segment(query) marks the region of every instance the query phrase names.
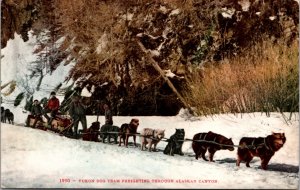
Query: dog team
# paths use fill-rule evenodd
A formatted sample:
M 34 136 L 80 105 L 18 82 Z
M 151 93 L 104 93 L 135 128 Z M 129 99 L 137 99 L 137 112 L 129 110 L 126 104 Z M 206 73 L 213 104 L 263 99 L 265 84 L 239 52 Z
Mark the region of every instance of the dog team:
M 261 168 L 265 170 L 270 160 L 277 151 L 282 148 L 286 141 L 285 133 L 273 133 L 265 137 L 242 137 L 238 145 L 237 156 L 238 154 L 236 165 L 240 166 L 241 161 L 245 162 L 247 167 L 250 167 L 250 161 L 255 157 L 259 157 L 261 160 Z M 141 133 L 137 133 L 137 129 L 139 125 L 139 120 L 135 118 L 128 123 L 122 124 L 120 128 L 113 125 L 103 125 L 100 130 L 100 136 L 104 144 L 107 137 L 109 144 L 110 142 L 110 137 L 114 139 L 115 144 L 117 144 L 117 139 L 119 136 L 119 145 L 120 147 L 123 141 L 124 146 L 128 147 L 128 139 L 132 135 L 134 144 L 137 148 L 136 140 L 136 136 L 140 136 L 141 142 L 141 150 L 147 149 L 150 151 L 156 151 L 156 146 L 165 136 L 165 130 L 158 129 L 144 128 Z M 226 150 L 233 151 L 235 146 L 233 143 L 232 139 L 210 131 L 206 133 L 199 133 L 195 134 L 192 140 L 192 148 L 195 154 L 195 158 L 197 159 L 201 157 L 206 161 L 214 162 L 213 158 L 215 153 L 220 150 Z M 173 156 L 174 154 L 185 155 L 182 151 L 182 146 L 185 140 L 185 133 L 184 129 L 176 129 L 175 133 L 167 140 L 167 145 L 162 153 Z M 93 124 L 89 129 L 90 133 L 83 134 L 82 139 L 90 141 L 98 141 L 98 135 L 99 127 L 93 128 Z M 208 150 L 208 160 L 205 155 Z

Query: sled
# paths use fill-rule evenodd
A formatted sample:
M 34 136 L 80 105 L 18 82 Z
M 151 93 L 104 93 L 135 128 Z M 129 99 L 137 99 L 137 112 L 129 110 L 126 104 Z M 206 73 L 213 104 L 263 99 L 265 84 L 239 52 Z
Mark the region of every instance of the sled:
M 48 127 L 49 130 L 62 134 L 63 132 L 67 133 L 72 133 L 72 123 L 71 118 L 67 115 L 56 115 L 54 119 L 53 119 L 51 123 Z
M 35 128 L 40 129 L 46 131 L 47 129 L 47 123 L 42 120 L 42 117 L 41 120 L 38 120 L 35 126 L 36 127 L 33 127 L 34 122 L 35 118 L 36 117 L 32 115 L 28 115 L 29 122 L 29 126 L 25 126 L 28 127 Z

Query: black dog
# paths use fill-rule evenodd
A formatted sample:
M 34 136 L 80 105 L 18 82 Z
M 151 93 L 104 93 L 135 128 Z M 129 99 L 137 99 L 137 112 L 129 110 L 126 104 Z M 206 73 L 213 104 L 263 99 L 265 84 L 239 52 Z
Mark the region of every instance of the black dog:
M 7 119 L 8 121 L 9 124 L 14 124 L 14 114 L 12 112 L 11 113 L 9 109 L 6 109 L 4 113 L 4 122 L 5 124 Z
M 184 155 L 182 151 L 182 146 L 184 142 L 184 139 L 185 133 L 184 129 L 176 129 L 175 135 L 174 133 L 167 142 L 169 142 L 168 143 L 164 150 L 164 154 L 166 154 L 174 156 L 174 154 Z
M 1 122 L 5 122 L 5 111 L 4 107 L 1 107 Z
M 115 143 L 116 144 L 117 144 L 117 140 L 119 133 L 120 128 L 117 126 L 106 124 L 102 126 L 100 130 L 101 134 L 100 135 L 101 138 L 103 143 L 105 143 L 105 139 L 108 138 L 108 143 L 110 143 L 110 139 L 113 138 Z

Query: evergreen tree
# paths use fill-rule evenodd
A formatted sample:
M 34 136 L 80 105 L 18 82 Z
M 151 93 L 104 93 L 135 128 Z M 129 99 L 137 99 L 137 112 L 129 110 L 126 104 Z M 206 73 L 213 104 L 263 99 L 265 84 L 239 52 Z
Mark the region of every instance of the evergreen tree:
M 24 92 L 20 92 L 22 93 L 19 93 L 14 101 L 14 106 L 17 107 L 21 102 L 24 98 L 25 93 Z

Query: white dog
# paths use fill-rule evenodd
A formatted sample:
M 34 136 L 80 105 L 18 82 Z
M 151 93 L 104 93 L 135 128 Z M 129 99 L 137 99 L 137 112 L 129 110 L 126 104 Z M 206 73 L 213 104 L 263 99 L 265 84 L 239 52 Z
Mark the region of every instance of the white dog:
M 155 152 L 158 142 L 163 138 L 164 138 L 165 133 L 164 135 L 165 130 L 155 129 L 148 128 L 144 128 L 141 134 L 141 150 L 143 150 L 145 146 L 146 149 L 146 146 L 149 142 L 149 150 L 151 153 L 152 145 L 154 145 L 153 151 L 154 150 Z

